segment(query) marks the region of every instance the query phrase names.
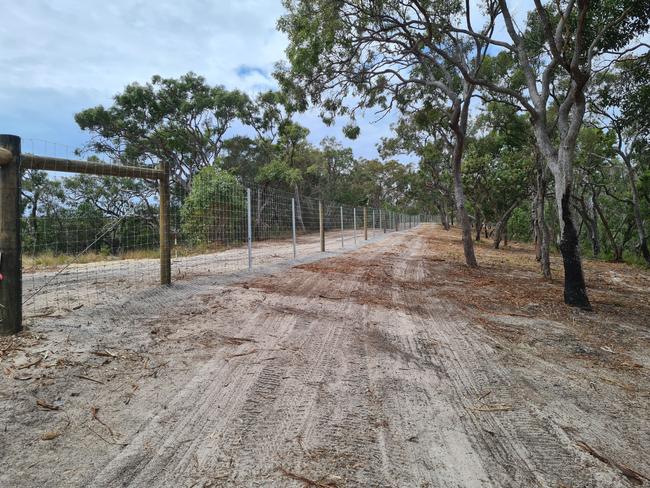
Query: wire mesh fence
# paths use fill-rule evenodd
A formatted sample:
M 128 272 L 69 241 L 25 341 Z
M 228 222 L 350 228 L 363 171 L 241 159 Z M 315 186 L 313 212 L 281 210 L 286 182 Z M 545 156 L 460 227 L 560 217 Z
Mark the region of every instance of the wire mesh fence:
M 116 300 L 139 296 L 148 291 L 151 298 L 159 287 L 160 254 L 159 203 L 155 191 L 127 201 L 126 206 L 96 201 L 73 202 L 55 208 L 26 206 L 21 219 L 23 294 L 23 311 L 25 319 L 65 315 L 77 309 L 112 303 Z M 172 284 L 190 283 L 197 279 L 250 270 L 317 254 L 321 251 L 319 200 L 275 189 L 265 185 L 246 185 L 234 180 L 211 187 L 199 198 L 187 198 L 172 205 L 170 228 Z M 349 250 L 399 229 L 404 229 L 431 218 L 422 216 L 408 218 L 387 208 L 362 208 L 323 201 L 323 222 L 325 251 Z M 101 177 L 87 176 L 96 187 L 111 184 L 112 180 Z

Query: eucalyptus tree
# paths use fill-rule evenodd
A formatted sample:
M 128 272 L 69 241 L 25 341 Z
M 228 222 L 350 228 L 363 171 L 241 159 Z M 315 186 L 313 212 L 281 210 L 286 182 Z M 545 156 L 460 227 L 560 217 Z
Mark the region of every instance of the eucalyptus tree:
M 625 168 L 631 195 L 629 202 L 633 213 L 638 239 L 638 248 L 646 263 L 650 264 L 650 253 L 646 228 L 648 215 L 644 215 L 639 187 L 639 172 L 644 161 L 643 157 L 650 145 L 650 54 L 647 50 L 639 56 L 629 56 L 616 64 L 616 70 L 600 77 L 595 96 L 592 102 L 590 108 L 599 126 L 610 131 L 616 136 L 615 151 L 622 161 Z
M 282 67 L 276 75 L 284 84 L 297 86 L 311 103 L 321 107 L 324 120 L 333 121 L 336 116 L 349 116 L 353 120 L 357 112 L 373 108 L 384 114 L 394 109 L 405 110 L 420 106 L 423 101 L 445 110 L 445 123 L 453 135 L 454 147 L 452 159 L 455 201 L 462 229 L 465 259 L 468 266 L 477 266 L 473 245 L 470 219 L 467 213 L 461 174 L 461 167 L 471 104 L 477 86 L 469 79 L 479 75 L 494 27 L 496 8 L 489 9 L 486 23 L 480 30 L 480 37 L 469 38 L 462 30 L 451 31 L 447 26 L 460 22 L 466 30 L 473 31 L 469 2 L 464 5 L 458 1 L 422 0 L 407 2 L 400 0 L 283 0 L 288 13 L 279 20 L 279 28 L 288 35 L 289 45 L 287 51 L 290 67 Z M 348 135 L 359 135 L 355 127 L 348 127 Z
M 26 170 L 22 176 L 21 183 L 21 213 L 27 211 L 29 216 L 30 238 L 30 245 L 36 249 L 40 249 L 41 239 L 41 232 L 39 226 L 39 217 L 44 215 L 48 216 L 56 212 L 65 202 L 65 194 L 62 186 L 61 181 L 53 180 L 49 178 L 47 172 L 34 170 Z
M 437 210 L 444 229 L 448 230 L 450 226 L 449 208 L 453 207 L 454 197 L 454 183 L 452 173 L 452 159 L 454 147 L 453 141 L 448 130 L 440 121 L 445 118 L 445 114 L 426 104 L 421 108 L 411 112 L 406 112 L 391 126 L 392 132 L 391 137 L 382 138 L 379 148 L 380 154 L 385 158 L 403 155 L 409 156 L 413 155 L 419 159 L 419 166 L 423 184 L 429 189 L 431 202 Z
M 91 138 L 84 150 L 107 155 L 116 163 L 147 166 L 156 166 L 163 160 L 169 164 L 173 180 L 185 194 L 189 191 L 193 177 L 200 169 L 214 164 L 222 151 L 227 132 L 235 121 L 244 117 L 250 110 L 251 101 L 247 95 L 237 90 L 230 91 L 221 86 L 210 86 L 204 78 L 193 73 L 189 73 L 177 79 L 155 76 L 147 84 L 132 83 L 113 98 L 113 103 L 110 107 L 98 106 L 81 111 L 75 115 L 75 120 L 81 129 L 90 132 Z
M 484 41 L 501 50 L 490 67 L 493 71 L 475 76 L 471 71 L 460 66 L 466 79 L 488 89 L 507 103 L 516 104 L 529 113 L 538 147 L 554 179 L 555 197 L 560 223 L 560 246 L 564 267 L 564 299 L 567 304 L 590 309 L 579 250 L 579 242 L 570 203 L 573 179 L 573 166 L 578 135 L 583 124 L 587 102 L 586 95 L 592 76 L 596 70 L 606 69 L 613 59 L 639 47 L 634 40 L 649 30 L 650 5 L 647 1 L 627 0 L 614 2 L 579 0 L 534 1 L 534 8 L 529 14 L 523 29 L 519 29 L 506 0 L 498 0 L 497 4 L 487 4 L 491 15 L 500 15 L 509 40 L 489 39 L 481 32 L 450 26 L 450 32 L 462 32 L 479 41 Z

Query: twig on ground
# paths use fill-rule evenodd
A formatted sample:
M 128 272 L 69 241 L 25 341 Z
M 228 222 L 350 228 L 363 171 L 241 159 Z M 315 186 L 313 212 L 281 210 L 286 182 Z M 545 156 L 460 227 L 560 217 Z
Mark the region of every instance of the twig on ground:
M 75 375 L 75 377 L 82 379 L 83 379 L 94 382 L 100 384 L 105 384 L 105 383 L 99 380 L 94 379 L 90 377 L 82 375 Z
M 643 484 L 645 479 L 646 480 L 650 481 L 650 478 L 643 475 L 622 464 L 618 463 L 607 458 L 582 441 L 577 441 L 577 446 L 602 462 L 608 465 L 616 468 L 633 483 L 639 485 Z
M 257 349 L 253 349 L 253 350 L 247 352 L 229 355 L 225 357 L 228 359 L 244 356 L 256 353 L 257 351 Z
M 44 410 L 56 411 L 60 410 L 60 407 L 52 404 L 44 400 L 37 400 L 36 404 Z
M 17 367 L 15 368 L 19 370 L 23 369 L 27 369 L 37 365 L 43 360 L 43 356 L 40 356 L 37 360 L 31 363 L 25 364 Z
M 105 427 L 113 438 L 115 437 L 113 432 L 111 428 L 104 422 L 98 417 L 99 407 L 93 406 L 91 406 L 91 414 L 93 419 L 97 421 Z
M 278 469 L 283 475 L 294 480 L 304 482 L 305 486 L 323 488 L 335 488 L 337 485 L 334 483 L 329 483 L 325 484 L 318 481 L 312 480 L 301 475 L 292 472 L 287 470 L 283 467 L 279 465 Z
M 88 425 L 85 426 L 94 434 L 102 440 L 108 444 L 115 445 L 123 446 L 127 446 L 129 444 L 127 443 L 121 443 L 109 440 L 94 430 Z
M 513 409 L 513 406 L 509 404 L 484 404 L 470 409 L 474 411 L 485 412 L 505 411 L 509 411 Z

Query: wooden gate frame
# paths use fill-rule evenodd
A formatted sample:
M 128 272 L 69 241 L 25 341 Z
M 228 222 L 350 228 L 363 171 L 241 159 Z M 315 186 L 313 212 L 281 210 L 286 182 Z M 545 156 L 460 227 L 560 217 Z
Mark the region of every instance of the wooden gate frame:
M 160 169 L 125 166 L 22 154 L 20 137 L 12 135 L 0 135 L 0 335 L 10 335 L 22 331 L 22 274 L 21 263 L 20 208 L 21 169 L 44 170 L 95 175 L 138 178 L 158 181 L 160 210 L 159 214 L 160 244 L 160 285 L 171 285 L 171 250 L 169 209 L 170 203 L 170 172 L 168 162 L 163 162 Z

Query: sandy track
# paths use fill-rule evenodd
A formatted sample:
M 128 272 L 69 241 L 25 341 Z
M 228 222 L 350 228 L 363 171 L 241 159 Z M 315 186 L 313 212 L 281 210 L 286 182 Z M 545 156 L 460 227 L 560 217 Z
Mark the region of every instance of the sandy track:
M 120 427 L 119 445 L 95 447 L 87 438 L 80 444 L 92 454 L 80 454 L 72 439 L 61 438 L 58 452 L 42 452 L 41 466 L 58 465 L 51 473 L 53 486 L 174 486 L 226 486 L 529 487 L 603 487 L 630 486 L 620 471 L 579 449 L 577 441 L 586 441 L 647 474 L 650 464 L 637 447 L 648 444 L 648 409 L 645 400 L 590 386 L 592 371 L 580 365 L 567 368 L 526 348 L 506 344 L 470 322 L 451 302 L 437 298 L 434 290 L 430 242 L 424 238 L 434 230 L 426 225 L 414 231 L 397 233 L 357 251 L 232 285 L 195 288 L 183 306 L 184 319 L 162 316 L 157 322 L 171 328 L 164 341 L 155 343 L 171 364 L 163 378 L 142 383 L 140 397 L 128 407 L 110 408 L 111 396 L 101 392 L 92 401 L 108 403 L 106 422 Z M 13 445 L 1 465 L 6 486 L 37 486 L 43 475 L 16 476 L 29 471 Z M 562 335 L 562 324 L 534 322 L 542 336 Z M 206 337 L 215 339 L 204 347 Z M 647 378 L 639 386 L 647 389 Z

